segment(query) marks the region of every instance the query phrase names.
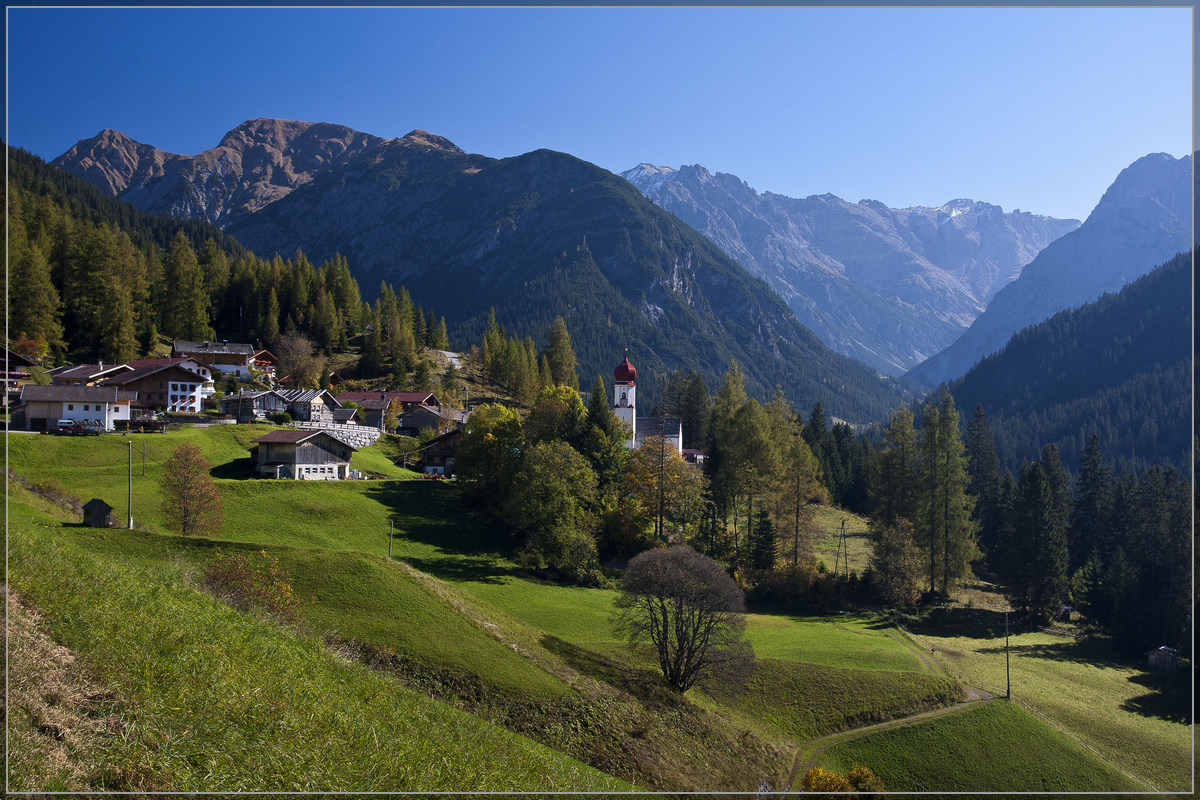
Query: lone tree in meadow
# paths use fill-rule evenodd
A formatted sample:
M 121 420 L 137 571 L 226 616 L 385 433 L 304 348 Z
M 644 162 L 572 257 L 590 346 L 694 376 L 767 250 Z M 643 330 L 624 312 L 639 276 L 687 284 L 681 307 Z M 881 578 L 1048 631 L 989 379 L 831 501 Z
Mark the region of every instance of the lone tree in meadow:
M 176 447 L 166 461 L 160 483 L 162 494 L 161 510 L 171 528 L 184 535 L 211 535 L 218 531 L 223 521 L 222 497 L 210 474 L 211 465 L 203 456 L 197 444 L 185 442 Z
M 754 665 L 753 650 L 743 637 L 745 622 L 744 594 L 732 578 L 713 560 L 687 547 L 647 550 L 631 559 L 622 580 L 614 618 L 617 632 L 633 645 L 651 643 L 656 653 L 666 682 L 679 692 L 684 692 L 694 684 L 735 687 L 742 683 Z

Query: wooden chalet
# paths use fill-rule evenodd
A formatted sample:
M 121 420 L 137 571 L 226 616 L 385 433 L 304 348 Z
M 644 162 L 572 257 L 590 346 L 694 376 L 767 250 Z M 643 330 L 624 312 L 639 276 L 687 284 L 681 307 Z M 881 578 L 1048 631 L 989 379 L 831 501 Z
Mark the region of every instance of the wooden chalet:
M 173 412 L 200 412 L 205 395 L 204 390 L 207 386 L 211 395 L 211 380 L 183 366 L 181 362 L 190 360 L 167 359 L 167 363 L 146 365 L 105 378 L 101 385 L 119 387 L 124 391 L 136 393 L 137 405 L 143 408 Z
M 348 478 L 351 458 L 356 448 L 321 430 L 276 430 L 251 441 L 255 446 L 251 452 L 253 467 L 258 474 L 276 478 L 289 478 L 299 480 L 338 480 Z

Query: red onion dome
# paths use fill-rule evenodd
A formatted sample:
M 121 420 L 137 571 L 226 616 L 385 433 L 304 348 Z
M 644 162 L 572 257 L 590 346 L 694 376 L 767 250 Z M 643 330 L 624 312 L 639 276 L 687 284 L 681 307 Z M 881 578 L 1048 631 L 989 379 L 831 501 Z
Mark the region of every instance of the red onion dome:
M 631 383 L 635 381 L 637 372 L 635 368 L 626 356 L 622 363 L 617 366 L 614 372 L 614 376 L 617 383 Z

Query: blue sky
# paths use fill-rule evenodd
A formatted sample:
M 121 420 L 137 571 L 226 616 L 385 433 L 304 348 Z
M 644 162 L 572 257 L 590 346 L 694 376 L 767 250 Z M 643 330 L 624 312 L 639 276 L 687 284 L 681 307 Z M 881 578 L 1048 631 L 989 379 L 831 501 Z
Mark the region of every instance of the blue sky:
M 417 127 L 445 136 L 466 150 L 500 158 L 542 148 L 562 150 L 617 172 L 644 161 L 673 167 L 695 163 L 744 178 L 755 189 L 799 197 L 830 192 L 848 200 L 875 199 L 894 207 L 933 205 L 964 197 L 1055 216 L 1085 218 L 1121 169 L 1152 151 L 1182 156 L 1192 152 L 1192 8 L 798 8 L 150 9 L 8 9 L 8 100 L 6 141 L 49 159 L 107 127 L 171 152 L 193 154 L 217 145 L 222 135 L 248 118 L 267 117 L 335 122 L 380 136 L 401 136 Z

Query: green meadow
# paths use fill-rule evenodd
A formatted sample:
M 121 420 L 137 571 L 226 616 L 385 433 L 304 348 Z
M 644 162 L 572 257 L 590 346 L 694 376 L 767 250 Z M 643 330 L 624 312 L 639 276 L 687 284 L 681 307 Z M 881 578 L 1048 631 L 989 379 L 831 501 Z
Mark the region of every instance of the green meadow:
M 476 791 L 535 790 L 611 791 L 617 789 L 752 791 L 761 781 L 784 786 L 798 753 L 855 728 L 954 705 L 966 697 L 963 685 L 995 686 L 988 669 L 969 669 L 965 645 L 959 661 L 923 655 L 929 637 L 957 631 L 932 624 L 912 639 L 874 615 L 798 616 L 749 614 L 746 632 L 760 662 L 739 693 L 674 695 L 661 685 L 652 659 L 617 640 L 611 623 L 613 589 L 558 586 L 527 575 L 505 554 L 512 544 L 464 511 L 453 484 L 422 480 L 392 463 L 386 442 L 355 454 L 353 466 L 390 479 L 334 482 L 248 480 L 248 443 L 271 426 L 217 426 L 153 434 L 88 438 L 10 435 L 9 541 L 11 586 L 41 617 L 47 635 L 69 649 L 113 698 L 98 713 L 122 733 L 92 738 L 64 756 L 42 757 L 45 741 L 34 734 L 46 709 L 15 707 L 14 761 L 40 777 L 36 788 L 187 791 L 264 789 Z M 158 474 L 169 451 L 183 440 L 203 448 L 224 499 L 225 524 L 212 539 L 179 537 L 168 532 L 158 511 Z M 289 575 L 302 612 L 296 624 L 232 610 L 201 589 L 203 571 L 219 553 L 273 558 Z M 1032 768 L 1031 787 L 1083 751 L 1103 765 L 1099 727 L 1054 711 L 1048 698 L 1036 712 L 991 723 L 1030 730 L 1049 759 Z M 840 748 L 887 741 L 880 732 L 828 746 L 822 763 L 888 766 L 887 788 L 915 787 L 918 779 L 898 767 L 905 751 L 918 760 L 928 741 L 883 745 L 843 755 Z M 123 516 L 132 451 L 135 531 L 84 529 L 69 509 L 38 496 L 62 491 L 80 500 L 102 497 Z M 1163 737 L 1145 748 L 1187 745 L 1174 722 L 1160 729 L 1115 697 L 1108 683 L 1087 697 L 1120 725 L 1117 737 L 1159 731 Z M 925 786 L 988 790 L 994 773 L 958 770 L 949 758 L 918 771 Z M 984 739 L 954 713 L 929 723 L 948 746 L 981 746 Z M 1082 786 L 1127 789 L 1129 778 L 1103 770 L 1074 773 Z M 1030 652 L 1029 670 L 1046 683 L 1088 681 L 1088 674 L 1039 668 Z M 860 540 L 851 546 L 852 567 L 865 558 Z M 937 649 L 953 650 L 948 634 Z

